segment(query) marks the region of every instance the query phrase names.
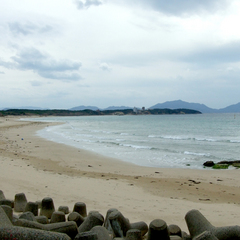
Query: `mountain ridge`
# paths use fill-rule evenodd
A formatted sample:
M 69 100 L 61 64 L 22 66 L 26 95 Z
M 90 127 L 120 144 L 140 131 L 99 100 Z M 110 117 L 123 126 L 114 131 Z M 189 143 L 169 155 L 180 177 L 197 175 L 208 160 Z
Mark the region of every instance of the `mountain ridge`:
M 74 107 L 67 110 L 79 111 L 77 110 L 85 110 L 87 109 L 95 111 L 100 110 L 120 110 L 133 109 L 133 107 L 121 106 L 110 106 L 106 108 L 99 108 L 95 106 L 86 106 L 82 105 L 80 106 Z
M 175 100 L 173 101 L 168 101 L 163 103 L 159 103 L 152 106 L 150 109 L 167 108 L 172 109 L 185 108 L 199 111 L 203 113 L 235 113 L 240 112 L 240 102 L 236 104 L 233 104 L 224 108 L 218 109 L 210 108 L 203 104 L 197 103 L 191 103 L 180 100 Z
M 199 111 L 203 113 L 235 113 L 240 112 L 240 101 L 239 103 L 230 105 L 224 108 L 217 109 L 208 107 L 204 104 L 188 102 L 180 100 L 175 100 L 171 101 L 167 101 L 163 103 L 158 103 L 146 109 L 166 109 L 164 108 L 173 109 L 189 109 Z M 87 109 L 94 110 L 98 109 L 101 110 L 118 110 L 129 109 L 133 109 L 136 107 L 118 106 L 111 106 L 107 108 L 101 109 L 94 106 L 90 108 L 92 106 L 85 106 L 81 105 L 83 106 L 75 107 L 68 110 L 83 110 Z
M 167 101 L 162 103 L 158 103 L 146 109 L 166 109 L 164 108 L 173 109 L 187 109 L 199 111 L 202 113 L 240 113 L 240 102 L 235 104 L 230 105 L 224 108 L 217 109 L 208 107 L 204 104 L 188 102 L 180 100 L 174 100 L 172 101 Z M 74 107 L 67 110 L 73 111 L 77 111 L 88 110 L 96 111 L 101 110 L 99 111 L 110 110 L 118 110 L 137 109 L 142 109 L 140 108 L 131 107 L 125 106 L 110 106 L 106 108 L 102 108 L 102 109 L 96 106 L 86 106 L 82 105 L 80 106 Z M 29 107 L 5 108 L 1 110 L 5 111 L 9 109 L 30 109 L 41 110 L 45 110 L 46 108 L 33 107 L 31 106 Z

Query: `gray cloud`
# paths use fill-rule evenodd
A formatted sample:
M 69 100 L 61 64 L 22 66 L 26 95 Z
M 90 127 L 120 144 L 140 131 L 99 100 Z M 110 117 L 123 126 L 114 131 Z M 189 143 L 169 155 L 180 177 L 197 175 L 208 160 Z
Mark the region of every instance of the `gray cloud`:
M 240 62 L 240 41 L 236 42 L 232 42 L 217 46 L 201 48 L 202 49 L 193 52 L 176 57 L 177 60 L 182 61 L 204 65 L 210 65 L 224 63 L 229 63 Z
M 0 71 L 0 74 L 6 74 L 4 72 Z
M 34 87 L 38 86 L 36 87 L 41 86 L 44 84 L 40 81 L 32 81 L 30 82 L 33 87 Z
M 103 70 L 104 71 L 110 71 L 113 69 L 109 66 L 110 65 L 104 62 L 100 64 L 99 68 Z
M 171 15 L 182 15 L 197 14 L 202 11 L 207 12 L 214 12 L 219 10 L 220 9 L 225 9 L 225 8 L 229 3 L 229 1 L 225 0 L 180 0 L 182 1 L 176 0 L 167 1 L 165 0 L 136 0 L 130 1 L 126 0 L 125 2 L 128 4 L 132 4 L 141 5 L 152 9 L 156 11 Z M 123 1 L 116 0 L 120 3 Z
M 112 58 L 106 59 L 104 60 L 113 64 L 115 64 L 123 66 L 132 68 L 136 68 L 148 65 L 152 65 L 151 64 L 167 57 L 168 59 L 169 55 L 165 56 L 165 53 L 164 53 L 157 51 L 153 51 L 155 52 L 136 53 L 131 53 L 131 52 L 123 54 L 120 54 Z
M 48 71 L 43 71 L 38 74 L 45 78 L 55 79 L 69 81 L 69 80 L 74 81 L 82 79 L 83 78 L 79 75 L 81 74 L 75 73 L 64 73 Z
M 39 26 L 41 25 L 34 24 L 30 22 L 24 23 L 24 24 L 17 22 L 12 22 L 7 24 L 10 30 L 13 34 L 17 35 L 21 34 L 26 36 L 27 35 L 28 35 L 36 33 L 40 33 L 40 34 L 52 31 L 53 28 L 49 25 Z
M 27 70 L 31 70 L 35 72 L 41 76 L 45 78 L 64 80 L 78 80 L 82 78 L 77 72 L 81 66 L 81 62 L 73 62 L 69 60 L 59 60 L 57 61 L 50 56 L 46 54 L 41 53 L 41 52 L 34 48 L 29 49 L 25 49 L 21 51 L 15 56 L 11 57 L 12 62 L 5 62 L 0 60 L 0 65 L 7 68 L 23 70 L 23 71 Z
M 78 9 L 87 9 L 92 6 L 98 6 L 102 4 L 102 2 L 98 0 L 87 0 L 84 2 L 81 0 L 75 0 L 74 2 L 76 5 Z
M 182 62 L 191 64 L 198 65 L 198 67 L 208 67 L 219 64 L 231 63 L 240 62 L 240 40 L 235 42 L 231 42 L 224 44 L 216 46 L 201 46 L 194 50 L 190 52 L 184 51 L 184 49 L 177 51 L 176 50 L 172 51 L 154 51 L 142 53 L 134 53 L 120 54 L 110 59 L 105 59 L 104 61 L 113 63 L 114 64 L 120 65 L 133 68 L 150 65 L 157 62 L 161 61 Z
M 10 69 L 11 69 L 15 68 L 15 64 L 11 62 L 6 62 L 0 59 L 0 66 Z

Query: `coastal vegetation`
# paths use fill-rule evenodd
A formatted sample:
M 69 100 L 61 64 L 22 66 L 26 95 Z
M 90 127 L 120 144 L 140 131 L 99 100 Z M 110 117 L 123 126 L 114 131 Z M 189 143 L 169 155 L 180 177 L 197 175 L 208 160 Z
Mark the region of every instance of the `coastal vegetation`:
M 45 110 L 41 110 L 19 109 L 7 109 L 9 110 L 4 110 L 0 111 L 0 116 L 30 116 L 34 115 L 39 116 L 86 116 L 113 115 L 144 115 L 144 114 L 148 115 L 175 114 L 201 114 L 201 112 L 195 110 L 187 109 L 156 109 L 138 110 L 137 112 L 132 109 L 116 110 L 96 110 L 96 111 L 88 109 L 76 111 L 70 110 L 57 109 Z
M 211 168 L 216 169 L 229 169 L 227 168 L 231 165 L 225 164 L 216 164 Z
M 203 164 L 204 167 L 211 167 L 213 169 L 227 169 L 231 166 L 236 168 L 240 168 L 240 160 L 236 160 L 234 161 L 222 161 L 215 163 L 212 161 L 207 161 L 204 163 Z

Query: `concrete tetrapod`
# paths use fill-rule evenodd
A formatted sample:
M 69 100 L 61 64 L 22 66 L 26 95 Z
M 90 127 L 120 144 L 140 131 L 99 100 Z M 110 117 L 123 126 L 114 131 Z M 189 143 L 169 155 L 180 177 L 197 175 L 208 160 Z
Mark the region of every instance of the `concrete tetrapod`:
M 206 231 L 197 236 L 192 239 L 194 240 L 218 240 L 214 234 L 213 236 L 213 233 L 209 231 Z
M 4 239 L 8 240 L 12 239 L 23 240 L 70 240 L 70 236 L 69 238 L 66 234 L 58 233 L 53 233 L 48 231 L 38 230 L 40 229 L 29 228 L 14 226 L 13 225 L 9 219 L 7 215 L 0 205 L 0 239 Z M 30 221 L 23 219 L 22 219 L 18 221 L 22 221 L 27 222 L 34 224 L 39 224 L 36 222 Z
M 31 212 L 26 212 L 22 213 L 20 216 L 19 214 L 19 219 L 25 219 L 31 221 L 36 221 L 34 214 Z
M 25 208 L 27 204 L 27 200 L 25 194 L 23 193 L 19 193 L 15 195 L 14 206 L 14 210 L 17 212 L 24 212 Z
M 165 240 L 170 240 L 170 238 L 168 228 L 166 222 L 160 219 L 156 219 L 152 221 L 149 226 L 148 238 L 146 239 L 151 240 L 160 240 L 158 239 Z
M 96 233 L 89 231 L 85 232 L 78 233 L 74 239 L 75 240 L 98 240 L 98 237 Z
M 6 199 L 4 194 L 2 190 L 0 190 L 0 200 Z
M 55 210 L 54 203 L 53 204 L 53 199 L 48 197 L 45 198 L 44 199 L 43 197 L 40 211 L 40 215 L 44 215 L 45 216 L 49 219 L 51 218 L 52 214 Z
M 91 230 L 94 226 L 99 226 L 97 225 L 102 226 L 104 221 L 104 220 L 103 216 L 100 213 L 96 212 L 92 212 L 94 213 L 89 214 L 87 218 L 84 221 L 79 227 L 79 229 L 78 227 L 79 232 L 86 232 Z
M 120 211 L 114 211 L 110 213 L 109 218 L 110 223 L 115 237 L 121 237 L 121 238 L 125 237 L 128 230 L 131 229 L 131 225 L 130 224 L 127 220 L 122 214 Z
M 27 202 L 24 212 L 31 212 L 35 215 L 33 216 L 38 216 L 38 204 L 35 202 Z
M 83 217 L 87 217 L 87 213 L 86 204 L 82 202 L 79 202 L 75 203 L 73 210 L 73 212 L 77 212 Z
M 65 214 L 61 211 L 55 211 L 54 213 L 53 211 L 50 221 L 50 223 L 64 222 L 66 221 Z
M 13 219 L 13 211 L 11 207 L 7 205 L 1 205 L 2 209 L 3 209 L 10 220 L 12 223 Z
M 119 211 L 115 208 L 112 208 L 107 211 L 104 223 L 104 227 L 110 232 L 113 232 L 109 219 L 109 216 L 112 212 L 117 211 Z
M 144 236 L 148 231 L 148 226 L 145 222 L 141 221 L 140 222 L 130 223 L 131 230 L 132 229 L 137 229 L 141 231 L 141 235 Z
M 170 236 L 175 235 L 180 236 L 178 237 L 182 237 L 182 232 L 179 226 L 174 224 L 172 224 L 168 226 L 169 231 L 170 235 Z
M 64 213 L 65 214 L 69 214 L 69 207 L 67 206 L 59 206 L 58 209 L 58 211 L 60 211 Z
M 36 216 L 35 219 L 38 223 L 44 224 L 48 224 L 49 222 L 47 217 L 42 215 L 43 216 Z
M 11 221 L 6 213 L 2 207 L 0 205 L 0 226 L 3 227 L 8 227 L 13 225 Z
M 91 231 L 92 232 L 96 233 L 98 238 L 98 240 L 111 240 L 111 238 L 110 238 L 108 230 L 104 227 L 102 226 L 96 226 L 92 228 Z
M 220 240 L 230 240 L 240 239 L 240 226 L 235 226 L 217 227 L 213 226 L 198 210 L 191 210 L 186 214 L 185 218 L 190 234 L 192 238 L 196 237 L 206 231 L 207 231 L 211 232 L 214 236 Z
M 0 227 L 0 239 L 13 240 L 13 239 L 22 240 L 71 240 L 71 238 L 65 234 L 61 233 L 51 232 L 42 230 L 25 228 L 13 226 L 11 227 Z
M 78 213 L 76 212 L 71 212 L 68 216 L 68 221 L 75 221 L 78 227 L 83 223 L 85 219 Z
M 76 224 L 74 221 L 62 222 L 46 224 L 42 224 L 37 222 L 30 221 L 23 219 L 19 219 L 13 224 L 16 226 L 27 228 L 39 229 L 47 231 L 62 233 L 64 233 L 71 237 L 73 239 L 78 233 L 78 229 Z
M 76 224 L 77 223 L 73 221 L 70 221 L 66 222 L 61 222 L 48 224 L 42 225 L 45 226 L 44 229 L 45 230 L 53 232 L 65 233 L 66 234 L 72 239 L 76 238 L 75 237 L 78 233 L 78 229 Z
M 142 240 L 142 235 L 140 230 L 136 229 L 131 229 L 127 231 L 126 238 L 128 240 Z
M 12 209 L 13 203 L 11 200 L 7 199 L 3 199 L 1 200 L 0 201 L 0 205 L 7 205 L 11 207 Z

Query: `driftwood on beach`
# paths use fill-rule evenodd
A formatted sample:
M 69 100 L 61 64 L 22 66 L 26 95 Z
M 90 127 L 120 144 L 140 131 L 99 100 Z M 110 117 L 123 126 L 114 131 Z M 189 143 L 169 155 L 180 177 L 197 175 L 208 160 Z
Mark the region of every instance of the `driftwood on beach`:
M 87 212 L 87 205 L 82 202 L 78 202 L 73 206 L 73 210 L 70 214 L 68 206 L 60 206 L 56 212 L 53 199 L 49 197 L 44 198 L 38 202 L 28 202 L 24 193 L 17 193 L 14 200 L 9 200 L 5 198 L 3 191 L 0 190 L 0 239 L 11 240 L 9 239 L 24 240 L 46 240 L 50 239 L 67 240 L 72 239 L 77 240 L 81 239 L 98 240 L 125 239 L 126 240 L 142 240 L 140 239 L 155 240 L 161 239 L 165 240 L 192 239 L 202 239 L 217 240 L 240 239 L 240 226 L 215 227 L 197 210 L 191 210 L 185 214 L 185 219 L 189 233 L 182 231 L 179 226 L 173 224 L 169 226 L 163 219 L 156 219 L 152 220 L 149 226 L 143 221 L 132 223 L 119 211 L 114 208 L 108 210 L 105 219 L 99 211 L 93 211 Z

